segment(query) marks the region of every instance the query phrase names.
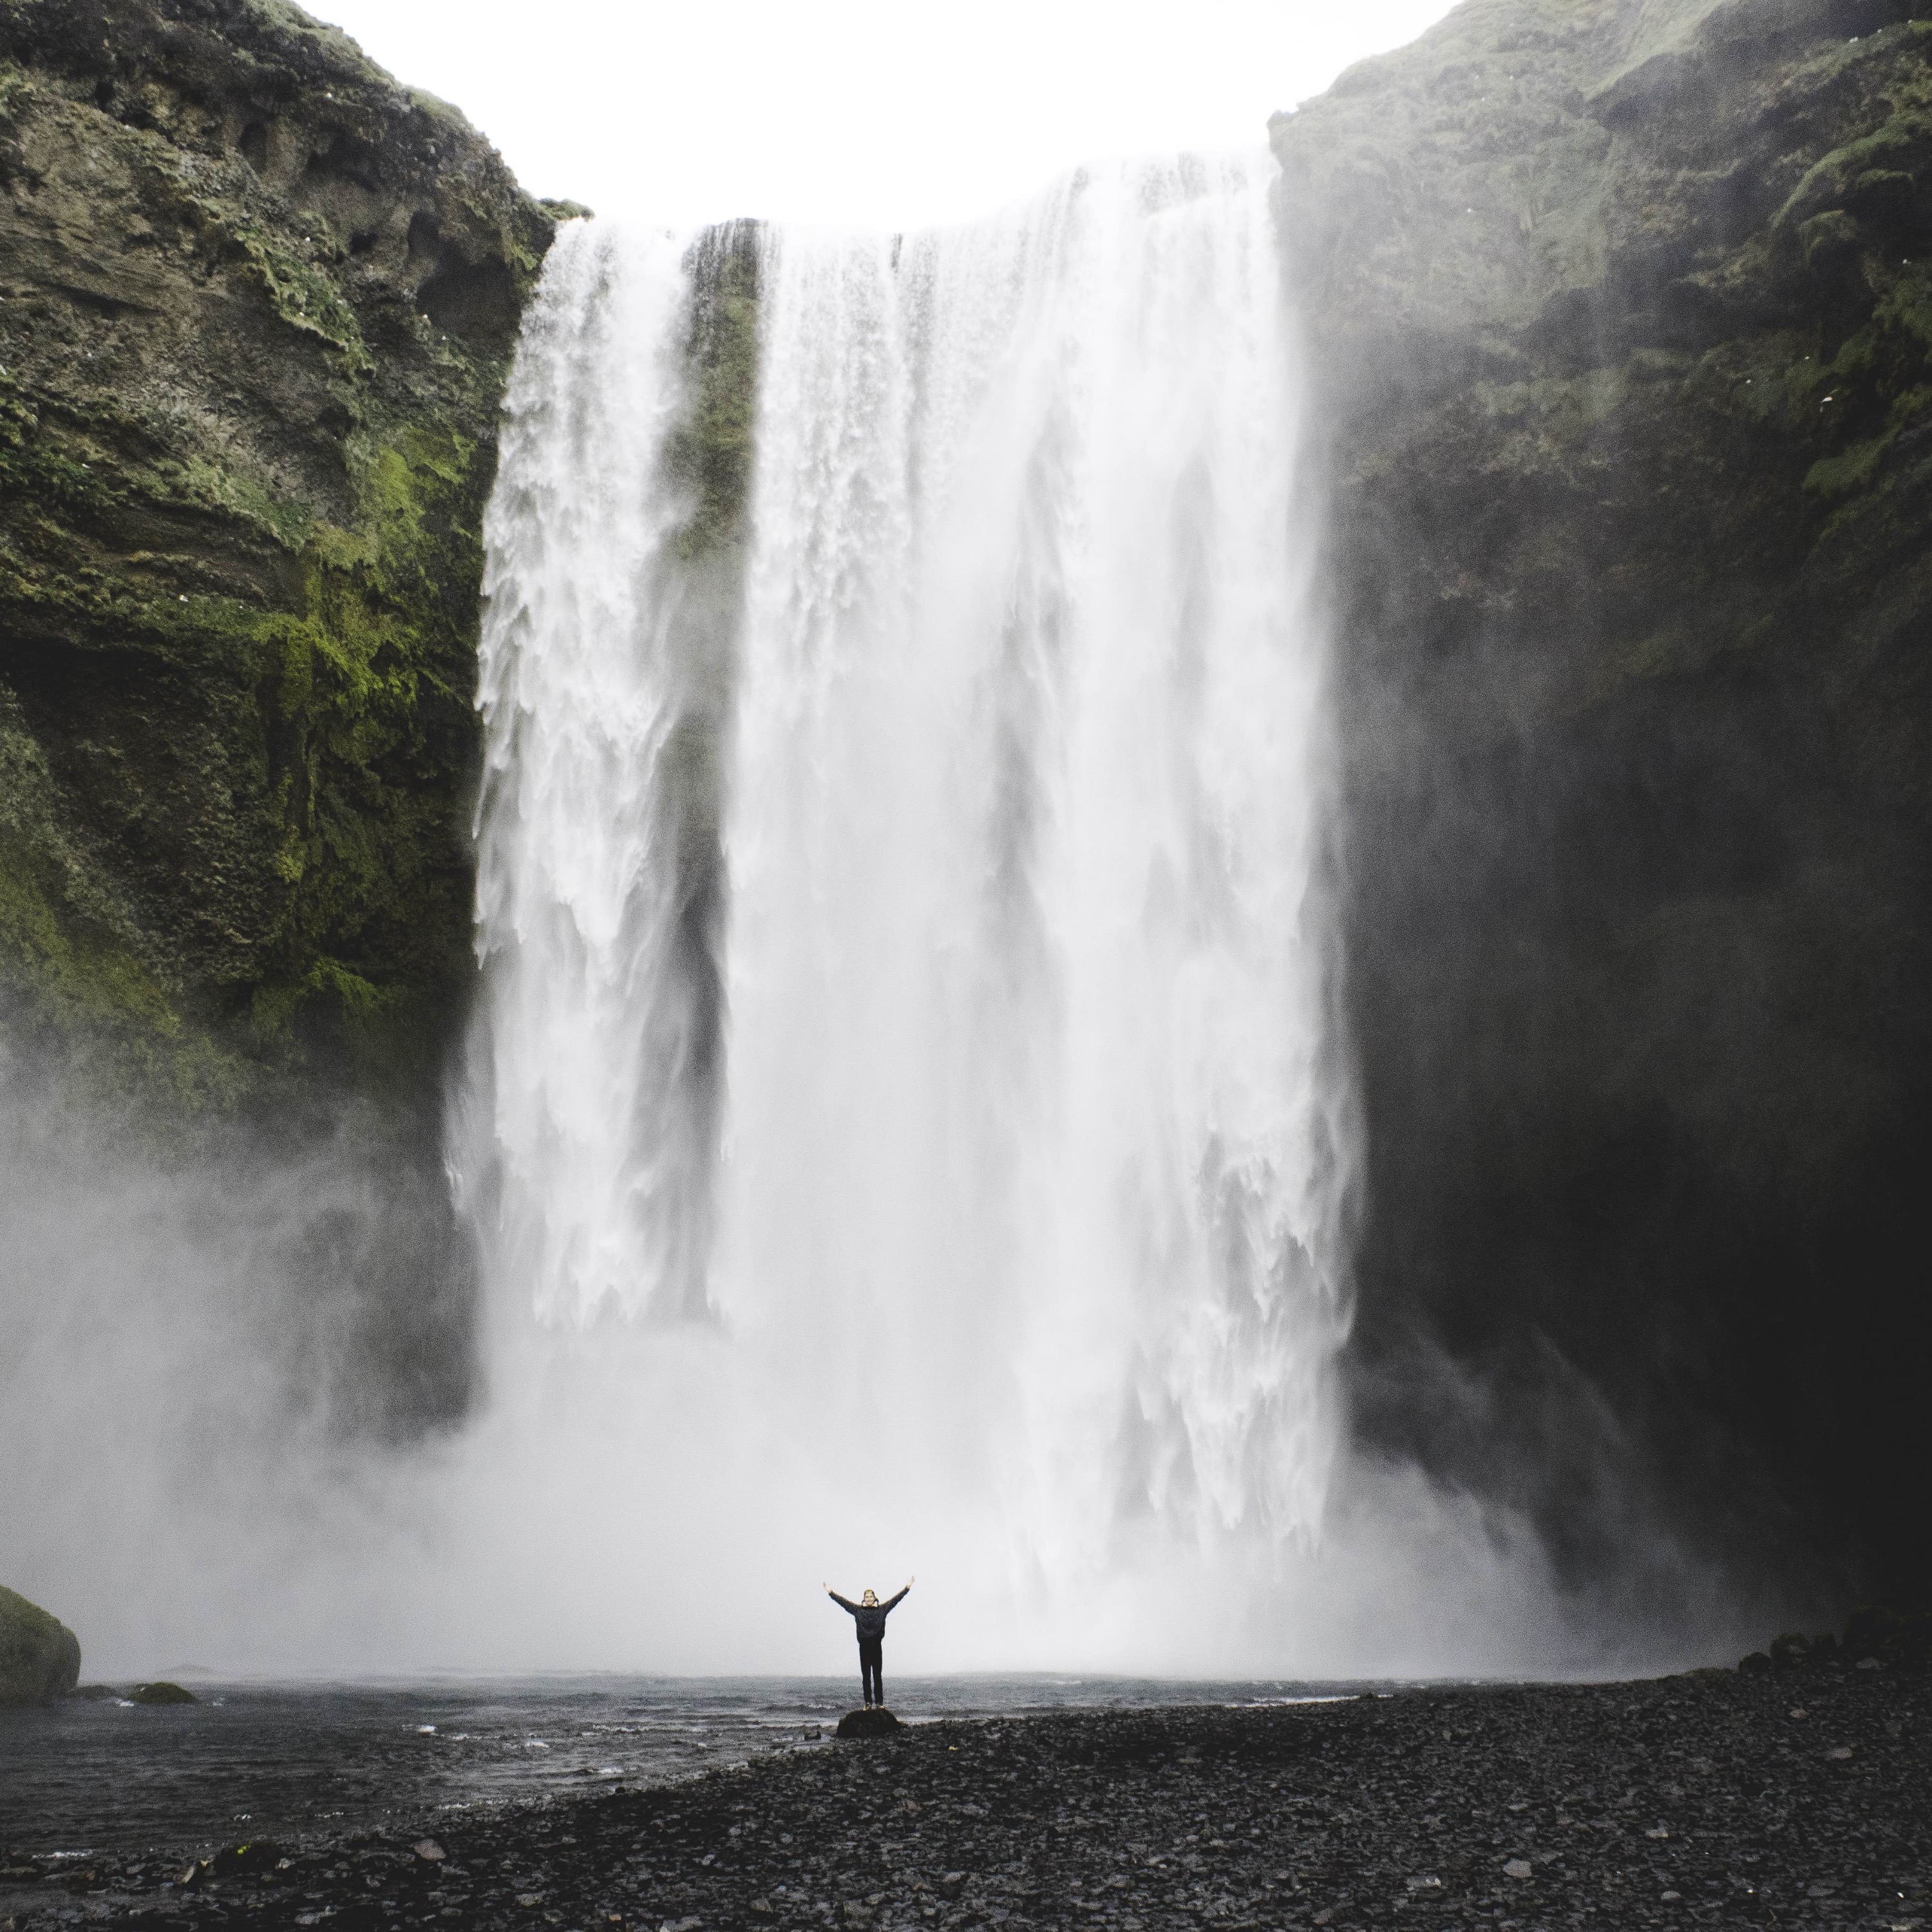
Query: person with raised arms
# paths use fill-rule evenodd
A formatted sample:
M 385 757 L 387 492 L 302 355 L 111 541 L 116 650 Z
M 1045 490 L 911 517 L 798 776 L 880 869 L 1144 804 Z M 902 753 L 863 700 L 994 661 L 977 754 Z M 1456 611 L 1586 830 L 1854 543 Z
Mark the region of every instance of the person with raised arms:
M 882 1645 L 887 1616 L 906 1595 L 916 1578 L 909 1578 L 907 1584 L 891 1598 L 881 1604 L 872 1588 L 864 1589 L 860 1602 L 854 1604 L 824 1584 L 827 1595 L 853 1616 L 856 1625 L 862 1677 L 862 1693 L 866 1708 L 884 1708 L 882 1672 Z

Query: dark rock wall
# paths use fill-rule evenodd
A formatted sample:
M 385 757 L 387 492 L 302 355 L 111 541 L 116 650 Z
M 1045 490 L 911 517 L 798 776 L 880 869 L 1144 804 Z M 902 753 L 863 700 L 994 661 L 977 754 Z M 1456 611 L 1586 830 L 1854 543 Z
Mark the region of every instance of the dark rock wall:
M 473 698 L 482 511 L 494 476 L 496 413 L 521 312 L 554 226 L 454 110 L 397 86 L 341 35 L 276 0 L 0 0 L 0 1017 L 16 1036 L 57 1038 L 98 1090 L 218 1114 L 244 1104 L 279 1076 L 420 1097 L 465 999 L 470 968 L 467 818 L 478 745 Z
M 1322 408 L 1342 723 L 1342 986 L 1367 1124 L 1351 1376 L 1362 1437 L 1538 1514 L 1574 1582 L 1673 1588 L 1660 1525 L 1687 1551 L 1835 1592 L 1928 1587 L 1922 1389 L 1931 1339 L 1922 1204 L 1932 1150 L 1932 22 L 1876 0 L 1471 1 L 1415 46 L 1364 64 L 1273 131 Z
M 18 1328 L 52 1310 L 115 1322 L 117 1294 L 147 1307 L 200 1307 L 184 1282 L 219 1283 L 253 1315 L 220 1366 L 230 1386 L 256 1374 L 293 1418 L 325 1413 L 338 1434 L 404 1437 L 460 1415 L 471 1396 L 473 1287 L 442 1171 L 438 1078 L 472 985 L 470 822 L 479 745 L 474 702 L 482 512 L 494 475 L 497 412 L 522 310 L 560 214 L 523 196 L 491 148 L 450 107 L 399 87 L 340 35 L 278 0 L 0 0 L 0 1101 L 21 1124 L 0 1164 L 0 1297 Z M 46 1240 L 49 1203 L 71 1203 L 84 1237 L 64 1256 Z M 146 1201 L 146 1239 L 124 1225 Z

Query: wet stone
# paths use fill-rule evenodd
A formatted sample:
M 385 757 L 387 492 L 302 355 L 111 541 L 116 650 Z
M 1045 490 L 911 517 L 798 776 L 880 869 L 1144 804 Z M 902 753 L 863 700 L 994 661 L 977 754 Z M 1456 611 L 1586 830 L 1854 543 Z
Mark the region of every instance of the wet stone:
M 836 1734 L 840 1740 L 895 1736 L 904 1728 L 890 1708 L 869 1708 L 848 1712 L 839 1721 Z
M 1822 1668 L 1804 1691 L 1816 1742 L 1795 1749 L 1790 1686 L 1774 1673 L 1708 1672 L 1638 1684 L 1436 1688 L 1304 1707 L 1182 1707 L 902 1726 L 890 1750 L 858 1740 L 670 1785 L 407 1820 L 382 1832 L 192 1856 L 188 1846 L 67 1864 L 0 1851 L 0 1917 L 21 1932 L 53 1932 L 84 1904 L 88 1924 L 192 1931 L 326 1924 L 341 1932 L 428 1923 L 487 1932 L 541 1926 L 670 1932 L 982 1927 L 1263 1928 L 1492 1925 L 1623 1928 L 1654 1923 L 1792 1928 L 1932 1924 L 1932 1712 L 1923 1676 Z

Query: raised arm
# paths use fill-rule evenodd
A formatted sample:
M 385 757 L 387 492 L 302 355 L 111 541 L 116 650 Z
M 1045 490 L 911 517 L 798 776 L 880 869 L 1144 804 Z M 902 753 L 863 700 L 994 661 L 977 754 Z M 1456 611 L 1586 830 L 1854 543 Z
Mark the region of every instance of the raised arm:
M 834 1602 L 849 1612 L 856 1616 L 859 1607 L 826 1586 L 826 1593 Z
M 906 1595 L 912 1586 L 911 1580 L 892 1598 L 886 1600 L 880 1606 L 883 1612 L 890 1612 Z

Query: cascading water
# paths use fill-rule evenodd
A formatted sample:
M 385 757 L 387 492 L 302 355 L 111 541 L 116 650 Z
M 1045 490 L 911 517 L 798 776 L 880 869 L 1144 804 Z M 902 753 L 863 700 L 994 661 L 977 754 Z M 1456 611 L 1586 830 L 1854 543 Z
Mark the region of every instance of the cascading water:
M 485 1081 L 495 1157 L 492 1259 L 548 1320 L 583 1318 L 608 1299 L 626 1313 L 701 1312 L 710 1239 L 719 1015 L 702 864 L 692 865 L 692 792 L 704 783 L 698 763 L 717 734 L 720 612 L 678 555 L 690 508 L 664 462 L 682 400 L 687 293 L 680 248 L 662 235 L 619 240 L 582 225 L 564 232 L 526 334 L 509 398 L 500 486 L 491 508 L 480 700 L 488 733 L 478 854 L 478 924 L 489 1016 Z
M 492 1281 L 500 1388 L 542 1363 L 570 1407 L 623 1414 L 619 1489 L 674 1486 L 697 1508 L 650 1531 L 674 1568 L 703 1562 L 722 1514 L 787 1563 L 812 1548 L 944 1550 L 971 1587 L 974 1630 L 1010 1614 L 1010 1661 L 1058 1629 L 1056 1659 L 1143 1654 L 1157 1598 L 1238 1576 L 1255 1618 L 1271 1622 L 1268 1579 L 1319 1529 L 1335 1433 L 1328 1368 L 1346 1326 L 1335 1259 L 1347 1099 L 1325 1056 L 1320 934 L 1310 898 L 1320 789 L 1322 662 L 1294 506 L 1297 392 L 1264 162 L 1193 162 L 1086 172 L 1009 218 L 901 241 L 764 237 L 755 462 L 745 554 L 694 544 L 695 498 L 677 459 L 692 419 L 692 250 L 578 224 L 560 236 L 521 349 L 490 524 L 478 938 L 487 975 L 459 1176 Z

